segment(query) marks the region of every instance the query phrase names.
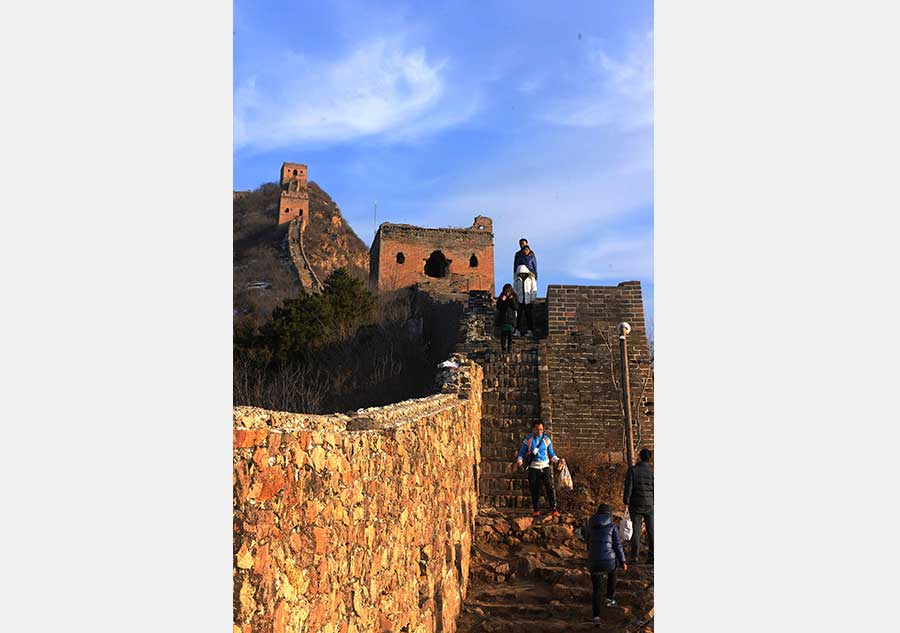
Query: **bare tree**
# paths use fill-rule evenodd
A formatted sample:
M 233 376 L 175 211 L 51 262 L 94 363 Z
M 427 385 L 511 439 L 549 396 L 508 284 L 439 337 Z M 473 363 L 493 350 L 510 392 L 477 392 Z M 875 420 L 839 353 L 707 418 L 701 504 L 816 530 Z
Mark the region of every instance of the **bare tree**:
M 645 396 L 647 388 L 653 377 L 653 367 L 652 339 L 649 339 L 650 355 L 647 365 L 643 367 L 639 360 L 633 367 L 629 362 L 629 370 L 632 376 L 641 376 L 637 384 L 632 380 L 631 416 L 634 428 L 634 437 L 635 447 L 640 447 L 643 437 L 643 415 L 646 403 Z M 610 330 L 601 322 L 595 322 L 593 329 L 594 336 L 600 339 L 608 355 L 611 384 L 619 395 L 619 404 L 623 422 L 627 419 L 624 406 L 623 389 L 619 377 L 621 370 L 618 351 L 614 342 L 618 336 L 615 326 Z M 627 452 L 627 433 L 623 423 L 622 434 L 622 440 L 623 452 Z

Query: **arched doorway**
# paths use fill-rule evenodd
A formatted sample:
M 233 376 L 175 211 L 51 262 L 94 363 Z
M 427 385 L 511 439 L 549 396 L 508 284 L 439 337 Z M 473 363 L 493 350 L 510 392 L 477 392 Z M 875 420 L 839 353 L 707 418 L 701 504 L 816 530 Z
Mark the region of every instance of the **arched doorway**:
M 438 278 L 446 277 L 448 275 L 450 260 L 448 260 L 440 250 L 435 250 L 429 257 L 425 263 L 424 271 L 427 276 Z

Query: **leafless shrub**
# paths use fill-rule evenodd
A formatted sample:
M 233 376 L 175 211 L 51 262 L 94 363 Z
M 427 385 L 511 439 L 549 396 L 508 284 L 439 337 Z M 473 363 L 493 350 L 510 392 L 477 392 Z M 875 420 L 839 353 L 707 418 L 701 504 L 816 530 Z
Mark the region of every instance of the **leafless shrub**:
M 233 394 L 234 404 L 239 405 L 257 406 L 276 410 L 306 412 L 316 412 L 320 411 L 328 389 L 327 377 L 320 371 L 306 364 L 294 364 L 275 367 L 270 363 L 252 362 L 245 358 L 235 358 L 233 372 Z

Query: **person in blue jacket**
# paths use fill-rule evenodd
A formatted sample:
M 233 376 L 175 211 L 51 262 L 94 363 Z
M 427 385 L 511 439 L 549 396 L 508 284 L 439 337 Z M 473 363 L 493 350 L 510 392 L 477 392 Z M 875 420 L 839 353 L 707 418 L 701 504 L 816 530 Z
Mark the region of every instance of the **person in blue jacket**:
M 616 602 L 614 598 L 615 590 L 617 565 L 621 565 L 623 570 L 627 572 L 627 564 L 621 539 L 618 530 L 613 521 L 611 513 L 613 509 L 607 504 L 602 504 L 597 507 L 597 512 L 589 519 L 585 533 L 588 550 L 588 568 L 591 574 L 592 590 L 592 605 L 594 622 L 600 622 L 600 591 L 604 573 L 607 579 L 606 592 L 606 607 L 615 606 Z
M 536 257 L 534 253 L 529 247 L 527 239 L 523 238 L 519 239 L 520 250 L 516 252 L 514 259 L 514 277 L 520 265 L 524 265 L 534 274 L 535 280 L 537 277 L 537 270 Z
M 561 467 L 561 463 L 553 448 L 550 438 L 544 434 L 542 421 L 536 421 L 532 428 L 532 433 L 526 436 L 521 445 L 517 457 L 517 466 L 522 467 L 527 461 L 527 472 L 533 508 L 533 516 L 539 516 L 540 512 L 538 507 L 541 490 L 541 486 L 543 485 L 548 503 L 554 517 L 559 516 L 555 497 L 552 470 L 550 466 L 551 461 Z

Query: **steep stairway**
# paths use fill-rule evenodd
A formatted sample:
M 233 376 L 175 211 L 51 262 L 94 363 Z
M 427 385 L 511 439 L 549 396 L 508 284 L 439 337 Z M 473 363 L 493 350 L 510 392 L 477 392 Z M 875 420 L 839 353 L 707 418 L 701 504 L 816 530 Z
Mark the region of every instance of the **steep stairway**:
M 538 340 L 514 337 L 512 352 L 502 354 L 498 344 L 484 355 L 484 364 L 480 498 L 483 503 L 499 508 L 531 508 L 526 476 L 514 463 L 521 441 L 531 429 L 532 424 L 540 419 L 540 400 L 538 388 Z
M 305 293 L 309 294 L 321 292 L 322 285 L 312 268 L 305 253 L 303 245 L 303 237 L 300 220 L 295 218 L 289 222 L 287 237 L 288 250 L 301 284 Z
M 538 377 L 539 341 L 547 335 L 547 309 L 545 300 L 537 300 L 534 311 L 535 338 L 513 337 L 512 352 L 504 353 L 500 351 L 499 333 L 496 329 L 490 330 L 491 335 L 481 341 L 482 353 L 477 360 L 484 366 L 480 498 L 482 503 L 500 509 L 531 508 L 526 474 L 515 466 L 516 455 L 522 441 L 535 422 L 540 420 L 540 398 Z

